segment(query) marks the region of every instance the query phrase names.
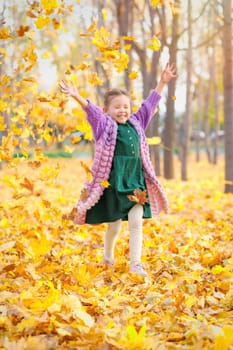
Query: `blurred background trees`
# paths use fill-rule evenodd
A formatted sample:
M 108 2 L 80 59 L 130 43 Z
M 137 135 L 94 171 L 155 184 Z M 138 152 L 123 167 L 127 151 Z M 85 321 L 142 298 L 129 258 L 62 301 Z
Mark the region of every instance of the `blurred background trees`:
M 135 109 L 155 86 L 162 68 L 168 60 L 177 64 L 179 79 L 171 82 L 165 92 L 156 115 L 146 134 L 150 138 L 152 158 L 157 174 L 169 179 L 175 178 L 173 157 L 179 157 L 181 166 L 180 175 L 183 180 L 188 180 L 188 161 L 190 152 L 195 152 L 197 161 L 204 158 L 217 165 L 219 155 L 225 156 L 225 192 L 233 192 L 233 170 L 232 53 L 232 0 L 207 1 L 181 0 L 172 1 L 160 0 L 135 1 L 107 0 L 66 1 L 56 0 L 47 1 L 5 0 L 0 4 L 0 37 L 1 43 L 0 56 L 1 90 L 0 111 L 1 157 L 3 161 L 7 161 L 17 148 L 26 157 L 28 153 L 28 147 L 44 149 L 56 145 L 64 146 L 69 152 L 82 139 L 91 140 L 90 129 L 85 120 L 85 114 L 77 105 L 66 101 L 57 89 L 57 80 L 64 79 L 74 82 L 86 97 L 101 105 L 103 94 L 108 88 L 119 86 L 130 91 Z M 67 138 L 72 139 L 75 145 L 67 145 Z

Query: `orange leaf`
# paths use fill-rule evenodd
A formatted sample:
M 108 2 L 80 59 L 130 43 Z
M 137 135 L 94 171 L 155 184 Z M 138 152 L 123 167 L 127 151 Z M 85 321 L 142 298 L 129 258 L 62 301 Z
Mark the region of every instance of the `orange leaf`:
M 169 243 L 168 248 L 169 251 L 175 254 L 178 254 L 179 253 L 179 249 L 173 240 L 172 239 Z
M 51 102 L 51 100 L 45 97 L 41 96 L 42 97 L 38 97 L 38 100 L 41 102 Z
M 103 180 L 102 182 L 101 180 L 101 184 L 104 188 L 108 188 L 110 185 L 110 184 L 107 180 Z
M 90 168 L 82 161 L 80 163 L 83 168 L 85 171 L 89 180 L 89 182 L 92 178 L 92 172 Z
M 129 200 L 130 200 L 139 204 L 144 205 L 147 201 L 148 203 L 147 190 L 140 191 L 142 190 L 138 189 L 135 189 L 133 193 L 135 194 L 133 195 L 129 195 L 127 196 Z
M 61 217 L 65 220 L 74 220 L 74 219 L 77 214 L 77 208 L 73 208 L 71 212 L 69 214 L 65 214 Z
M 24 180 L 24 182 L 19 184 L 21 185 L 21 186 L 25 188 L 31 192 L 35 191 L 34 190 L 34 186 L 32 182 L 28 179 L 25 177 Z
M 20 26 L 17 30 L 17 35 L 20 37 L 24 36 L 25 32 L 27 32 L 31 29 L 29 28 L 31 27 L 27 26 L 20 25 Z

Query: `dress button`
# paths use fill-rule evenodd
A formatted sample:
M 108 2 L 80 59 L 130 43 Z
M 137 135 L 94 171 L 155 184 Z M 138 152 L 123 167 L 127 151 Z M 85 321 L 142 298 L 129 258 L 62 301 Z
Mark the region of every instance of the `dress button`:
M 131 147 L 133 147 L 133 144 L 131 144 Z

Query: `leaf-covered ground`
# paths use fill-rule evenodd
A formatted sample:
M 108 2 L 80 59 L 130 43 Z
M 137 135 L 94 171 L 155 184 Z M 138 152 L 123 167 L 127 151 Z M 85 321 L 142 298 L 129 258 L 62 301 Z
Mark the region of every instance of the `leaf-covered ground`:
M 116 249 L 116 261 L 114 270 L 102 268 L 103 236 L 106 226 L 74 226 L 72 222 L 64 219 L 63 215 L 69 213 L 77 201 L 85 175 L 79 160 L 19 160 L 4 165 L 0 172 L 0 274 L 0 349 L 15 350 L 44 350 L 51 349 L 88 350 L 139 349 L 146 350 L 201 349 L 222 350 L 233 349 L 233 259 L 232 255 L 233 241 L 233 194 L 223 194 L 223 165 L 213 166 L 202 163 L 190 165 L 190 181 L 185 183 L 178 180 L 167 181 L 161 180 L 166 188 L 170 203 L 170 214 L 160 216 L 156 221 L 150 220 L 144 221 L 144 237 L 143 260 L 149 273 L 149 278 L 145 279 L 128 274 L 129 256 L 128 240 L 129 236 L 127 222 L 123 225 Z

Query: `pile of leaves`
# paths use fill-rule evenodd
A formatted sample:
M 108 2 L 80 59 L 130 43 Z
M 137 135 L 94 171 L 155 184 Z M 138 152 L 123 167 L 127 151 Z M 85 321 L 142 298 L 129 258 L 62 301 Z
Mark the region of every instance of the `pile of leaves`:
M 75 226 L 72 221 L 64 219 L 64 214 L 69 213 L 76 203 L 86 176 L 79 160 L 36 160 L 15 159 L 9 164 L 4 164 L 0 173 L 0 189 L 1 193 L 0 216 L 0 349 L 13 350 L 38 349 L 42 350 L 57 349 L 103 350 L 124 349 L 131 350 L 196 349 L 229 350 L 233 348 L 233 291 L 232 287 L 233 275 L 232 239 L 233 225 L 232 211 L 233 195 L 223 193 L 223 165 L 216 168 L 205 163 L 191 164 L 192 173 L 189 182 L 181 182 L 177 179 L 169 181 L 161 180 L 167 191 L 170 204 L 169 214 L 163 214 L 156 220 L 144 220 L 143 262 L 150 276 L 145 279 L 129 273 L 129 235 L 127 223 L 123 223 L 116 249 L 114 269 L 102 267 L 103 239 L 106 224 Z

